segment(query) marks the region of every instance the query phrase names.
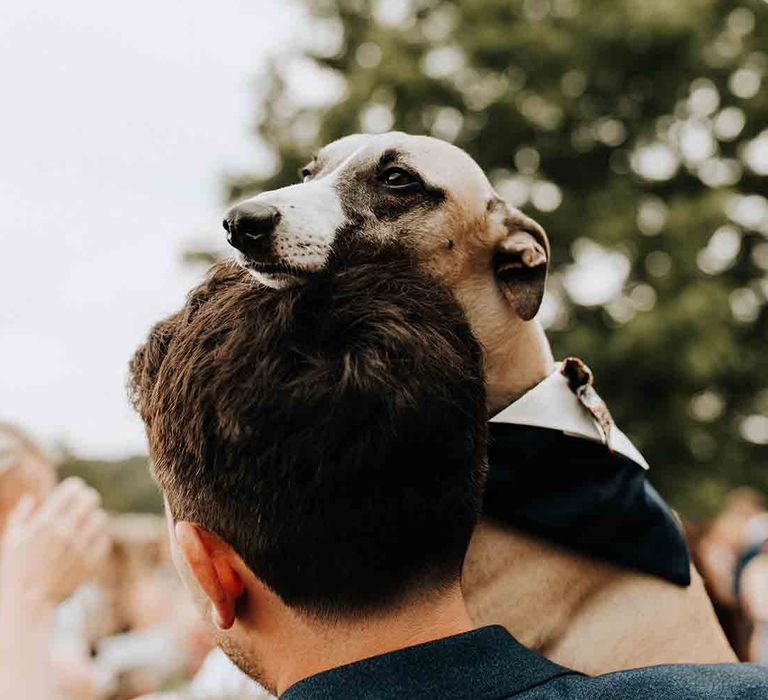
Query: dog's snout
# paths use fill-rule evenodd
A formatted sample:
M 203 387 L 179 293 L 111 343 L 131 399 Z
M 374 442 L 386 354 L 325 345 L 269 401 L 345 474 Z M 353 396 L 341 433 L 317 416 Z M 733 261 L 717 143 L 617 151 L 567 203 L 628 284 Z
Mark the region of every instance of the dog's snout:
M 227 240 L 231 245 L 247 255 L 256 255 L 269 252 L 272 242 L 272 235 L 281 217 L 280 211 L 272 205 L 256 202 L 247 202 L 235 206 L 229 210 L 223 222 L 223 226 L 227 233 Z

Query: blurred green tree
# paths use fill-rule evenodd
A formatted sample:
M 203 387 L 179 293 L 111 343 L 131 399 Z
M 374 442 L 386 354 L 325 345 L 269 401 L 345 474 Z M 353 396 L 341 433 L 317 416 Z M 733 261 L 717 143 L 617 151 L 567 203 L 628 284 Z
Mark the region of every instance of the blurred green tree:
M 318 146 L 351 132 L 398 130 L 431 134 L 453 142 L 475 156 L 502 195 L 541 221 L 552 238 L 554 271 L 542 317 L 559 356 L 579 355 L 589 362 L 617 420 L 635 439 L 654 466 L 652 478 L 673 504 L 691 517 L 707 515 L 731 485 L 751 484 L 768 491 L 768 312 L 768 202 L 763 195 L 768 167 L 768 91 L 763 88 L 768 65 L 768 3 L 760 0 L 302 0 L 310 16 L 307 44 L 296 54 L 274 61 L 262 82 L 255 133 L 275 153 L 273 172 L 228 179 L 229 199 L 297 181 L 297 170 Z
M 117 460 L 96 460 L 82 459 L 69 452 L 64 452 L 57 464 L 57 470 L 61 479 L 77 475 L 101 493 L 103 507 L 111 512 L 162 513 L 162 497 L 159 489 L 150 473 L 148 458 L 144 456 L 135 456 Z

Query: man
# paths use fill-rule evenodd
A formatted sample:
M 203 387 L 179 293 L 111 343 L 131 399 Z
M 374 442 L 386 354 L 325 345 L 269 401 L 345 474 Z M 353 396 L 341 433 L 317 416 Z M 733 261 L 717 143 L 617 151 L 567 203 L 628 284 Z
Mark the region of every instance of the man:
M 473 630 L 460 590 L 460 570 L 480 508 L 485 469 L 486 414 L 480 349 L 451 295 L 396 253 L 337 272 L 321 271 L 299 287 L 277 292 L 257 286 L 234 264 L 219 265 L 181 311 L 156 327 L 131 362 L 133 400 L 146 424 L 155 474 L 165 494 L 174 560 L 200 608 L 210 619 L 220 646 L 246 672 L 286 700 L 309 698 L 646 698 L 652 692 L 674 698 L 756 698 L 768 693 L 768 671 L 746 666 L 668 666 L 590 678 L 550 662 L 521 646 L 500 626 Z

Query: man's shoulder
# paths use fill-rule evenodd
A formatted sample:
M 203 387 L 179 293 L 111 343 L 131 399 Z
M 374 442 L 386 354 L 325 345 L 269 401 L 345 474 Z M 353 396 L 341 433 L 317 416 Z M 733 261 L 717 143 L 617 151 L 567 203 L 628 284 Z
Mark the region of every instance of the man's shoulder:
M 518 696 L 522 700 L 529 697 L 558 699 L 566 697 L 573 700 L 628 700 L 654 698 L 674 700 L 762 700 L 768 697 L 768 668 L 747 664 L 728 664 L 700 665 L 685 664 L 655 666 L 617 672 L 595 677 L 585 677 L 577 674 L 561 676 L 540 687 Z

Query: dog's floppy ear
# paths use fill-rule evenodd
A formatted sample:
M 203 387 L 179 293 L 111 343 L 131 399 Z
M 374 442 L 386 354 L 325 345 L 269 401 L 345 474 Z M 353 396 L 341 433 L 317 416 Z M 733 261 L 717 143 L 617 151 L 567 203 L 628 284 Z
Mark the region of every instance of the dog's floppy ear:
M 522 320 L 529 321 L 536 315 L 542 302 L 547 275 L 550 249 L 546 234 L 540 225 L 517 210 L 510 210 L 504 220 L 506 235 L 497 245 L 494 255 L 493 265 L 496 278 L 506 298 Z

